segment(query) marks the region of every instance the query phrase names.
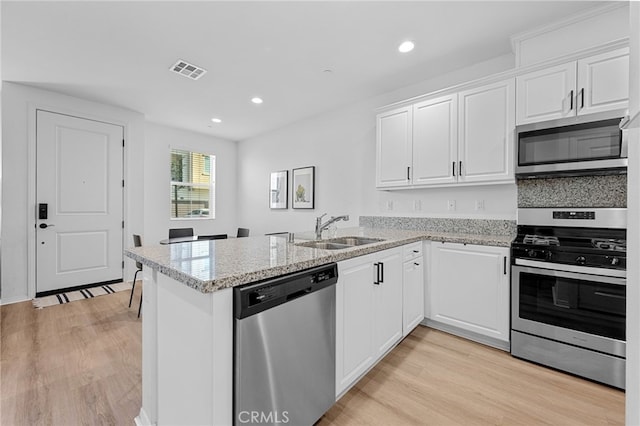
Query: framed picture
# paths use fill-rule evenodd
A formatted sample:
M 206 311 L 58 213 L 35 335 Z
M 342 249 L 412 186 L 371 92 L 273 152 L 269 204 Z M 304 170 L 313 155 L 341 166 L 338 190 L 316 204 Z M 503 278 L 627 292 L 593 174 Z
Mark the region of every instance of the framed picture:
M 271 209 L 288 209 L 288 170 L 284 171 L 271 172 L 270 177 L 270 185 L 269 204 Z
M 314 192 L 315 167 L 311 166 L 303 168 L 293 169 L 292 203 L 292 207 L 295 209 L 314 209 Z

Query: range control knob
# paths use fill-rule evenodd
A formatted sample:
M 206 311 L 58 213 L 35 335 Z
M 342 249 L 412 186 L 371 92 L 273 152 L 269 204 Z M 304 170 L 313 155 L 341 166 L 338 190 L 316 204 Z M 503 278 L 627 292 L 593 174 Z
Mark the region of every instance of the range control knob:
M 620 261 L 620 259 L 616 257 L 612 257 L 610 260 L 610 264 L 613 266 L 615 266 L 619 265 Z
M 527 255 L 532 258 L 536 258 L 537 257 L 537 253 L 536 251 L 531 249 L 527 251 Z
M 551 260 L 552 258 L 552 253 L 551 251 L 547 251 L 545 254 L 546 261 L 547 260 Z
M 586 258 L 583 256 L 578 256 L 575 260 L 577 264 L 582 265 L 586 264 Z

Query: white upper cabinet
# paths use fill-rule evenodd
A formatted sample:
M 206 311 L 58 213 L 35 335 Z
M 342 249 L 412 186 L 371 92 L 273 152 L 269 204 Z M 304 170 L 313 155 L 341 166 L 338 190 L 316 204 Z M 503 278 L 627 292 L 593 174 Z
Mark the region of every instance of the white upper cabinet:
M 629 48 L 622 48 L 545 69 L 524 74 L 516 78 L 517 91 L 516 116 L 516 125 L 525 124 L 596 112 L 627 108 L 629 91 Z
M 513 182 L 513 157 L 512 152 L 514 125 L 514 78 L 457 93 L 416 103 L 410 106 L 396 109 L 379 114 L 377 118 L 377 187 L 383 189 L 469 184 Z
M 525 74 L 516 78 L 517 90 L 516 121 L 518 125 L 528 123 L 537 122 L 560 118 L 575 114 L 575 106 L 573 102 L 576 84 L 576 75 L 575 62 L 569 63 Z
M 629 97 L 629 49 L 625 48 L 582 59 L 577 62 L 578 77 L 577 108 L 578 114 L 592 113 L 610 110 L 627 108 Z
M 451 183 L 457 181 L 453 169 L 458 156 L 457 147 L 457 95 L 452 95 L 418 103 L 413 106 L 413 131 L 412 184 L 421 184 Z
M 378 188 L 405 186 L 410 183 L 410 172 L 412 141 L 412 107 L 408 106 L 383 113 L 377 116 L 377 139 L 376 162 L 376 184 Z
M 459 93 L 459 144 L 458 181 L 463 182 L 479 182 L 509 180 L 513 180 L 513 139 L 515 124 L 514 104 L 515 100 L 515 85 L 514 78 L 500 82 Z

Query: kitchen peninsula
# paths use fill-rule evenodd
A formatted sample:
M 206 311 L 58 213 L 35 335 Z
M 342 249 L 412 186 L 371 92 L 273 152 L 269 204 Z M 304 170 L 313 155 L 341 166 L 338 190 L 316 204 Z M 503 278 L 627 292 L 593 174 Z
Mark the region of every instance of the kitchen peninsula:
M 286 238 L 265 236 L 236 239 L 201 241 L 164 246 L 156 245 L 127 249 L 125 255 L 144 264 L 143 319 L 143 366 L 142 371 L 143 395 L 141 413 L 136 419 L 137 424 L 232 424 L 233 374 L 233 287 L 272 278 L 334 262 L 341 262 L 390 249 L 395 249 L 427 240 L 501 247 L 508 247 L 513 237 L 509 235 L 460 234 L 448 232 L 416 230 L 399 230 L 368 228 L 347 228 L 339 230 L 339 235 L 372 238 L 383 240 L 375 243 L 337 250 L 327 250 L 302 246 L 303 242 L 289 243 Z

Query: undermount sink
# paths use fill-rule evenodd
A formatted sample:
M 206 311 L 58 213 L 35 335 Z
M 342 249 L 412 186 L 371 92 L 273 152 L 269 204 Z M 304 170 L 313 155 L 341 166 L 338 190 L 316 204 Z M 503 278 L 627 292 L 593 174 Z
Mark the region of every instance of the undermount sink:
M 312 241 L 296 244 L 300 246 L 328 250 L 334 250 L 345 249 L 368 244 L 371 244 L 383 241 L 383 239 L 360 237 L 342 237 L 326 240 Z
M 329 240 L 332 243 L 349 245 L 350 246 L 356 246 L 370 244 L 380 242 L 385 240 L 376 238 L 358 237 L 340 237 L 342 238 L 337 238 Z

